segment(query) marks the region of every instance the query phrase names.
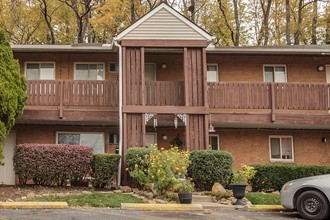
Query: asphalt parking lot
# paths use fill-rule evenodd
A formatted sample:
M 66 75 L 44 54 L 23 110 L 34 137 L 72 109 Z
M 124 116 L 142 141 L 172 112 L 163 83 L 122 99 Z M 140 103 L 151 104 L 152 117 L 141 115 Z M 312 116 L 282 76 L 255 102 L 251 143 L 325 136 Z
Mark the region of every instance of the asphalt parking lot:
M 175 219 L 179 219 L 218 220 L 224 219 L 225 220 L 268 220 L 279 219 L 283 220 L 302 219 L 297 213 L 293 212 L 255 212 L 249 211 L 227 210 L 222 210 L 214 211 L 210 214 L 204 214 L 203 211 L 133 211 L 116 209 L 98 208 L 69 208 L 67 209 L 18 209 L 14 210 L 10 209 L 6 209 L 0 210 L 0 219 L 3 220 L 56 220 L 82 220 L 86 219 L 98 220 L 102 219 L 121 220 L 152 220 Z

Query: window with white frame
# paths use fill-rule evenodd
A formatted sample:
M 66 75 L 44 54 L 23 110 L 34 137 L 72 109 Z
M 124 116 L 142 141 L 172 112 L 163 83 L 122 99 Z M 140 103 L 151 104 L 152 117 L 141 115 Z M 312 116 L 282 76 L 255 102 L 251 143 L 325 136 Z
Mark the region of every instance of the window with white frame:
M 271 161 L 292 161 L 294 160 L 293 147 L 293 140 L 292 136 L 271 136 L 269 137 L 270 157 Z
M 218 150 L 220 149 L 219 142 L 219 135 L 214 134 L 210 134 L 209 137 L 209 146 L 211 147 L 208 147 L 212 150 Z
M 103 80 L 105 79 L 104 74 L 104 64 L 100 63 L 76 63 L 75 66 L 75 74 L 74 79 L 77 80 Z
M 102 133 L 87 133 L 67 132 L 57 132 L 57 143 L 60 144 L 81 145 L 85 146 L 89 146 L 93 148 L 94 153 L 104 153 L 104 134 Z
M 264 65 L 264 82 L 287 82 L 286 68 L 285 65 Z
M 215 64 L 207 64 L 207 82 L 217 82 L 219 81 L 218 76 L 218 66 Z
M 29 80 L 54 80 L 55 78 L 55 63 L 49 62 L 45 62 L 37 63 L 33 62 L 29 62 L 27 63 L 26 64 L 26 79 Z

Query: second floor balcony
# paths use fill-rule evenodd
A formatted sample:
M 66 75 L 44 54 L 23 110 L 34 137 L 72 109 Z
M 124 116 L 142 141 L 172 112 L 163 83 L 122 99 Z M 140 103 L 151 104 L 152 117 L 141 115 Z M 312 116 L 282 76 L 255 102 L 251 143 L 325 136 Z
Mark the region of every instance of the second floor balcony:
M 330 84 L 282 83 L 249 83 L 227 82 L 208 83 L 207 95 L 210 113 L 228 113 L 243 112 L 247 113 L 252 112 L 268 112 L 273 115 L 276 112 L 294 113 L 299 112 L 304 114 L 317 115 L 328 115 L 330 107 Z M 26 109 L 33 110 L 40 110 L 51 109 L 55 111 L 59 111 L 59 118 L 63 117 L 63 111 L 72 110 L 77 110 L 94 112 L 103 110 L 113 112 L 114 116 L 118 114 L 119 106 L 119 85 L 118 81 L 93 81 L 71 80 L 29 80 L 27 92 L 28 98 L 26 105 Z M 184 81 L 150 81 L 145 83 L 145 106 L 180 106 L 184 108 Z M 32 112 L 28 117 L 33 117 Z M 141 94 L 136 96 L 141 98 Z

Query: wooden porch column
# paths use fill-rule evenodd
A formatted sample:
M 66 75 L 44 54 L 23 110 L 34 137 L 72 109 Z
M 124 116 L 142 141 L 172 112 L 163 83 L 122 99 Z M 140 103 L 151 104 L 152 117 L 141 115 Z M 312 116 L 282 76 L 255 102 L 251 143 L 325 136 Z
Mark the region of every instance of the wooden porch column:
M 183 57 L 184 55 L 183 59 L 184 67 L 183 66 L 184 76 L 184 88 L 185 94 L 184 92 L 185 98 L 185 106 L 189 106 L 190 105 L 189 100 L 190 95 L 189 92 L 190 92 L 189 85 L 189 81 L 188 64 L 189 64 L 188 57 L 188 52 L 186 47 L 184 48 Z
M 207 69 L 206 52 L 206 48 L 203 48 L 202 51 L 202 72 L 204 84 L 204 90 L 203 88 L 204 95 L 203 100 L 204 98 L 204 106 L 207 108 L 209 108 L 208 99 L 208 93 L 207 74 Z M 205 148 L 208 149 L 209 145 L 209 117 L 208 115 L 204 115 L 204 138 Z

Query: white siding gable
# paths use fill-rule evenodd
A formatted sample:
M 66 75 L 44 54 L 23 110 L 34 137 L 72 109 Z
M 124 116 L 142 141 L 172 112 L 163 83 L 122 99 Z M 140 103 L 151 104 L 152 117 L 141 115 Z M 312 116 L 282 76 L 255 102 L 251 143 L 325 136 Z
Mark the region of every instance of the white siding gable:
M 148 40 L 208 40 L 209 42 L 213 38 L 207 33 L 196 25 L 191 22 L 176 11 L 167 5 L 163 3 L 156 8 L 155 9 L 118 35 L 116 39 L 119 40 L 125 39 Z

